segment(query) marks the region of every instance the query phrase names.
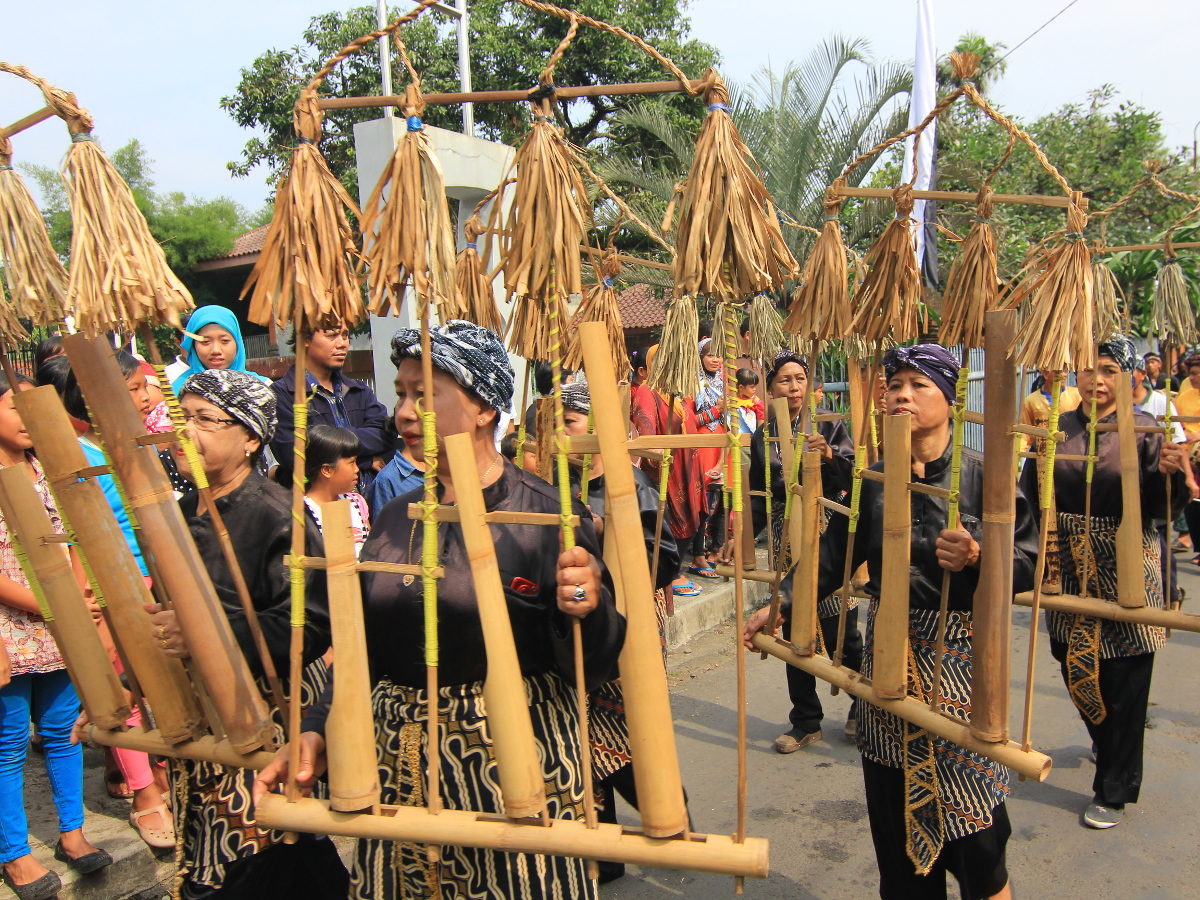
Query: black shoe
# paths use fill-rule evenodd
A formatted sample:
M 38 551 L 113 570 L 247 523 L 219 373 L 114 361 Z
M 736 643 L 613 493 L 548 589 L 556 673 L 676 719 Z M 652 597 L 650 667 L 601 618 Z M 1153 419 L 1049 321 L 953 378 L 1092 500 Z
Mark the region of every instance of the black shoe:
M 625 865 L 621 863 L 609 861 L 598 861 L 598 880 L 599 884 L 606 884 L 625 876 Z
M 46 900 L 57 895 L 62 887 L 61 878 L 54 872 L 50 871 L 33 882 L 22 885 L 16 885 L 5 872 L 2 879 L 19 900 Z
M 107 851 L 100 849 L 76 858 L 70 858 L 59 841 L 55 848 L 54 855 L 55 859 L 66 864 L 80 874 L 84 875 L 93 873 L 112 864 L 114 860 Z

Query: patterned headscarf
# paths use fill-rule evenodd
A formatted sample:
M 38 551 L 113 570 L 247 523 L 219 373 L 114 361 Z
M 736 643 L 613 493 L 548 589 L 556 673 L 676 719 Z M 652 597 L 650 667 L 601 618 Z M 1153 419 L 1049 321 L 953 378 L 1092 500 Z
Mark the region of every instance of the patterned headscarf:
M 511 413 L 514 384 L 514 372 L 502 343 L 497 335 L 485 328 L 464 320 L 452 320 L 429 332 L 433 366 L 449 375 L 461 386 L 473 392 L 496 411 Z M 418 329 L 402 329 L 393 336 L 391 344 L 391 362 L 397 367 L 404 358 L 421 358 L 421 335 Z
M 591 407 L 590 392 L 588 383 L 583 373 L 579 373 L 573 382 L 562 386 L 562 402 L 564 409 L 572 410 L 579 413 L 586 414 L 590 413 Z
M 722 398 L 724 393 L 724 381 L 722 368 L 718 368 L 717 372 L 711 373 L 704 369 L 703 360 L 712 338 L 704 338 L 699 341 L 698 348 L 700 359 L 698 363 L 698 387 L 694 402 L 695 409 L 698 414 L 702 413 L 716 406 Z
M 231 369 L 209 369 L 193 374 L 183 383 L 181 392 L 194 394 L 213 404 L 237 420 L 265 443 L 274 435 L 277 421 L 275 392 L 255 375 Z
M 1119 333 L 1115 333 L 1099 345 L 1097 356 L 1108 356 L 1118 363 L 1122 372 L 1133 372 L 1137 363 L 1135 350 L 1132 341 L 1124 335 Z
M 926 343 L 908 347 L 895 347 L 885 354 L 882 361 L 886 377 L 889 381 L 900 368 L 914 369 L 932 380 L 944 395 L 949 403 L 954 404 L 956 397 L 956 384 L 960 368 L 960 364 L 946 348 L 934 343 Z
M 766 375 L 765 383 L 768 389 L 781 368 L 787 364 L 794 363 L 801 366 L 808 375 L 809 370 L 807 361 L 790 350 L 785 350 L 780 351 L 772 362 L 768 365 Z

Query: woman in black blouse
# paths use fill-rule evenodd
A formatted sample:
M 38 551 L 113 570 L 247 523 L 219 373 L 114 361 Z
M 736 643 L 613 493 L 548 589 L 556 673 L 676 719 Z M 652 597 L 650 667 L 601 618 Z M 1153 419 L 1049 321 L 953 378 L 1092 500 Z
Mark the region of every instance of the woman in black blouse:
M 570 617 L 581 618 L 588 687 L 596 687 L 611 679 L 624 637 L 624 619 L 617 612 L 588 511 L 577 503 L 576 548 L 560 553 L 558 528 L 539 525 L 490 525 L 547 784 L 549 815 L 556 818 L 582 817 L 582 782 Z M 502 811 L 494 752 L 481 692 L 487 662 L 470 564 L 458 522 L 443 522 L 438 527 L 438 561 L 446 573 L 437 584 L 441 737 L 441 791 L 445 808 L 497 813 Z M 373 696 L 384 804 L 423 804 L 425 684 L 421 579 L 385 573 L 368 573 L 362 579 L 368 652 L 374 683 Z M 558 513 L 558 492 L 542 480 L 513 466 L 495 449 L 498 415 L 511 409 L 513 374 L 500 340 L 487 329 L 455 320 L 432 333 L 433 401 L 439 445 L 445 435 L 465 433 L 472 437 L 486 509 Z M 428 895 L 429 885 L 441 883 L 440 896 L 534 897 L 539 896 L 595 897 L 582 860 L 526 855 L 462 847 L 443 847 L 440 864 L 428 864 L 423 846 L 360 839 L 353 874 L 353 896 L 385 900 Z M 408 518 L 408 504 L 422 499 L 420 490 L 395 498 L 378 513 L 361 559 L 420 564 L 423 546 L 422 522 Z M 423 459 L 422 427 L 417 406 L 424 392 L 419 331 L 399 331 L 392 342 L 399 436 Z M 310 787 L 325 766 L 323 727 L 327 706 L 321 703 L 305 720 L 299 783 Z M 257 791 L 266 792 L 288 777 L 285 752 L 259 775 Z M 453 504 L 457 490 L 440 448 L 437 474 L 441 504 Z

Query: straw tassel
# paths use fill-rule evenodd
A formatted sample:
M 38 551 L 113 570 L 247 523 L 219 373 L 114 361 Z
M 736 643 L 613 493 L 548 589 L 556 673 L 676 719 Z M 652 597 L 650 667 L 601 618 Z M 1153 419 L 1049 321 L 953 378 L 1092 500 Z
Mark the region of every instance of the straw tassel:
M 753 299 L 749 308 L 749 330 L 747 354 L 751 359 L 766 360 L 773 360 L 783 346 L 787 338 L 780 317 L 772 298 L 765 294 L 758 294 Z
M 949 272 L 943 302 L 943 312 L 938 341 L 945 346 L 954 346 L 962 342 L 968 348 L 982 347 L 985 313 L 994 310 L 999 302 L 999 281 L 996 241 L 990 221 L 994 209 L 993 192 L 986 186 L 979 191 L 974 222 Z
M 360 257 L 346 211 L 361 219 L 359 209 L 329 168 L 318 146 L 323 115 L 317 103 L 316 89 L 309 85 L 296 103 L 293 120 L 298 139 L 288 174 L 277 191 L 275 210 L 259 256 L 240 297 L 250 294 L 249 320 L 265 326 L 274 314 L 277 326 L 285 329 L 294 319 L 297 305 L 308 328 L 341 322 L 356 323 L 366 314 L 355 269 Z
M 442 168 L 435 156 L 421 119 L 425 105 L 416 75 L 405 91 L 404 110 L 407 126 L 363 210 L 362 228 L 370 312 L 376 315 L 399 314 L 406 286 L 411 283 L 419 300 L 418 315 L 422 315 L 426 303 L 435 302 L 441 322 L 463 317 L 467 310 L 455 290 L 455 248 Z
M 1023 271 L 1028 274 L 1016 287 L 1009 300 L 1010 305 L 1017 305 L 1028 299 L 1028 314 L 1015 339 L 1016 364 L 1057 371 L 1090 368 L 1094 362 L 1093 323 L 1093 277 L 1089 249 L 1082 234 L 1087 222 L 1086 201 L 1080 193 L 1072 192 L 1067 213 L 1067 232 L 1061 239 L 1047 244 L 1028 262 Z
M 613 280 L 620 275 L 621 265 L 614 247 L 608 247 L 596 271 L 597 285 L 591 289 L 572 322 L 572 332 L 564 363 L 565 368 L 571 371 L 579 371 L 583 365 L 583 351 L 580 336 L 579 326 L 586 322 L 603 322 L 606 327 L 610 352 L 615 370 L 620 378 L 630 371 L 630 366 L 617 294 Z
M 1189 299 L 1187 286 L 1177 259 L 1168 241 L 1167 255 L 1159 273 L 1152 302 L 1154 331 L 1168 343 L 1192 346 L 1200 337 L 1196 325 L 1196 314 Z
M 895 191 L 896 215 L 870 250 L 866 260 L 869 271 L 859 291 L 857 311 L 849 329 L 869 341 L 880 343 L 889 336 L 898 343 L 916 339 L 920 332 L 918 309 L 921 298 L 921 278 L 916 263 L 910 226 L 914 200 L 912 186 L 906 183 Z
M 696 350 L 698 344 L 699 322 L 696 304 L 690 296 L 683 296 L 670 301 L 667 306 L 660 347 L 648 377 L 648 386 L 665 396 L 688 397 L 694 396 L 698 387 L 697 377 Z
M 473 214 L 464 225 L 465 247 L 458 254 L 455 265 L 454 284 L 457 305 L 461 311 L 461 318 L 465 319 L 499 334 L 503 333 L 504 323 L 496 303 L 491 281 L 477 248 L 478 237 L 486 231 L 484 224 L 477 214 Z
M 50 243 L 44 221 L 22 177 L 11 165 L 12 146 L 8 138 L 0 133 L 0 254 L 11 302 L 0 310 L 0 330 L 11 340 L 25 340 L 27 336 L 15 316 L 32 319 L 39 326 L 63 320 L 65 314 L 67 273 Z
M 825 222 L 805 264 L 800 287 L 795 291 L 789 316 L 785 325 L 786 330 L 807 339 L 828 340 L 846 336 L 853 313 L 849 284 L 847 255 L 838 219 L 843 199 L 838 188 L 846 182 L 839 177 L 827 191 L 824 203 Z
M 1095 341 L 1101 343 L 1114 333 L 1124 333 L 1128 331 L 1121 309 L 1123 292 L 1115 275 L 1105 260 L 1099 257 L 1093 257 L 1092 263 L 1093 283 L 1093 294 L 1095 307 L 1093 329 Z
M 709 110 L 699 135 L 694 162 L 680 197 L 674 268 L 676 294 L 738 300 L 757 293 L 776 289 L 798 274 L 798 266 L 784 240 L 777 211 L 763 183 L 753 156 L 742 140 L 730 116 L 728 90 L 714 69 L 705 74 L 709 84 L 704 97 Z

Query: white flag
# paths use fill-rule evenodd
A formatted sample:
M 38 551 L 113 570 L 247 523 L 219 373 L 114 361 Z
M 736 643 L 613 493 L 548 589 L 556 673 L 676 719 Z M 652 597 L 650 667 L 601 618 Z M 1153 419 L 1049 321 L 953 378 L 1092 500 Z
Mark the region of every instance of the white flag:
M 916 38 L 909 124 L 910 129 L 921 123 L 936 104 L 936 46 L 934 28 L 933 0 L 917 0 Z M 929 190 L 936 142 L 936 121 L 922 133 L 918 151 L 918 175 L 914 185 L 915 190 Z M 923 265 L 925 236 L 924 220 L 926 200 L 916 200 L 912 215 L 914 221 L 915 249 L 918 267 Z M 913 138 L 909 137 L 907 141 L 901 182 L 906 182 L 912 177 L 913 163 Z

